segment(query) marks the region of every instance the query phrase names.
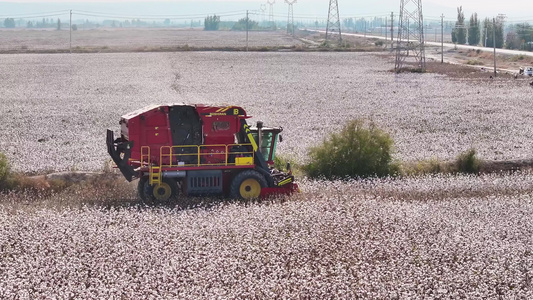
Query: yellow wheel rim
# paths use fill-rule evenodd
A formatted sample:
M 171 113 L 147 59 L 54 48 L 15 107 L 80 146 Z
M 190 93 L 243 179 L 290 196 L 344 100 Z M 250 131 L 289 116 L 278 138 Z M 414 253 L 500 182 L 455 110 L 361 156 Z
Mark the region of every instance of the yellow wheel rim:
M 160 201 L 164 201 L 169 199 L 171 197 L 172 191 L 170 185 L 164 182 L 162 182 L 154 186 L 153 191 L 154 198 Z
M 241 183 L 239 191 L 242 198 L 247 199 L 254 198 L 258 198 L 260 195 L 261 190 L 261 186 L 259 182 L 255 179 L 251 178 L 248 178 Z

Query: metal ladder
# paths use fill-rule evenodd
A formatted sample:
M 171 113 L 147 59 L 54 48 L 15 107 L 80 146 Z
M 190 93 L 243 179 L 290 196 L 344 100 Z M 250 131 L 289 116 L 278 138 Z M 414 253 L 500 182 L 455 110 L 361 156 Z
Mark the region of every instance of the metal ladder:
M 150 166 L 149 171 L 149 181 L 150 185 L 160 184 L 161 182 L 161 166 Z

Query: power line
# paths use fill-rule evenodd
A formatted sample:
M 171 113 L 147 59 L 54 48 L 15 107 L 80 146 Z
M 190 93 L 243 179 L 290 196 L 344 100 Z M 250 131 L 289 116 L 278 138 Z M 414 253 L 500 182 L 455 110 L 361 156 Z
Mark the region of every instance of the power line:
M 204 17 L 207 15 L 232 15 L 238 13 L 242 14 L 246 14 L 246 10 L 237 11 L 221 12 L 207 13 L 197 14 L 177 15 L 173 14 L 167 15 L 129 15 L 110 13 L 106 13 L 90 11 L 79 10 L 77 11 L 73 11 L 73 13 L 81 14 L 82 13 L 98 15 L 112 17 L 129 17 L 149 19 L 152 18 L 167 18 L 190 17 Z
M 0 18 L 6 18 L 23 19 L 39 18 L 50 17 L 61 16 L 68 15 L 68 12 L 65 13 L 49 14 L 36 15 L 26 16 L 0 16 Z
M 0 15 L 0 18 L 24 18 L 39 17 L 54 16 L 58 15 L 69 14 L 69 10 L 63 10 L 61 11 L 46 12 L 32 13 L 18 14 L 4 15 Z
M 105 18 L 128 19 L 182 19 L 199 18 L 203 18 L 207 15 L 214 15 L 226 17 L 229 16 L 245 15 L 247 11 L 237 11 L 217 13 L 198 14 L 180 15 L 130 15 L 112 14 L 95 12 L 79 11 L 74 11 L 73 14 L 96 17 Z

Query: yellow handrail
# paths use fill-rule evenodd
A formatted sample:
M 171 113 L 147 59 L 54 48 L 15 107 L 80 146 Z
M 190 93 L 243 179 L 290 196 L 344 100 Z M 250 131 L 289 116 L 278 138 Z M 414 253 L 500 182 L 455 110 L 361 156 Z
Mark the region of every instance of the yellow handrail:
M 229 144 L 193 145 L 167 146 L 161 146 L 159 153 L 159 167 L 197 166 L 230 166 L 238 165 L 234 162 L 228 162 L 229 156 L 232 155 L 236 155 L 236 157 L 252 157 L 252 162 L 255 154 L 254 150 L 246 151 L 231 151 L 232 147 L 240 147 L 245 146 L 252 147 L 252 144 L 246 143 L 248 144 Z M 150 146 L 141 146 L 141 164 L 146 163 L 147 165 L 151 165 Z M 208 156 L 214 157 L 219 156 L 223 156 L 223 159 L 218 162 L 214 162 L 206 163 L 204 159 Z M 206 149 L 213 149 L 221 151 L 219 152 L 201 152 Z M 193 163 L 186 163 L 189 157 L 194 157 L 191 161 L 197 160 Z M 216 157 L 213 161 L 217 161 Z

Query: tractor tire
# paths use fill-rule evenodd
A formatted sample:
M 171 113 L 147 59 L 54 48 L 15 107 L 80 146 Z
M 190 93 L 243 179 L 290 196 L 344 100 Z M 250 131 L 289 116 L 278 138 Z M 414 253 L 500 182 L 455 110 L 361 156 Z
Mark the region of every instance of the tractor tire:
M 150 185 L 148 177 L 145 176 L 140 179 L 137 187 L 139 196 L 142 204 L 150 206 L 159 205 L 166 205 L 173 204 L 178 198 L 179 193 L 179 189 L 178 185 L 176 181 L 170 178 L 163 178 L 161 183 L 154 186 Z
M 236 199 L 241 199 L 246 200 L 260 198 L 261 188 L 267 187 L 267 183 L 265 177 L 258 172 L 254 170 L 246 170 L 237 174 L 233 179 L 230 186 L 230 190 L 229 197 Z

